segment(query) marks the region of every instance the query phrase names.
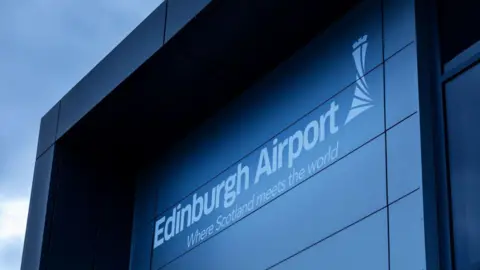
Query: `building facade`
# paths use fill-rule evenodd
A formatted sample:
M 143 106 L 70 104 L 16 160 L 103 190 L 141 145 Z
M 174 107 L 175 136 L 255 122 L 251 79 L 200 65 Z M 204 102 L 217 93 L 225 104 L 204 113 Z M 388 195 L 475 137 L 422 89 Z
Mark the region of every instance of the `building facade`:
M 338 1 L 329 5 L 315 1 L 246 1 L 166 0 L 42 118 L 23 259 L 21 269 L 202 269 L 366 269 L 379 270 L 442 269 L 475 270 L 480 268 L 480 201 L 476 195 L 480 189 L 479 128 L 475 127 L 480 81 L 480 30 L 458 31 L 475 25 L 475 11 L 480 5 L 472 1 L 398 0 Z

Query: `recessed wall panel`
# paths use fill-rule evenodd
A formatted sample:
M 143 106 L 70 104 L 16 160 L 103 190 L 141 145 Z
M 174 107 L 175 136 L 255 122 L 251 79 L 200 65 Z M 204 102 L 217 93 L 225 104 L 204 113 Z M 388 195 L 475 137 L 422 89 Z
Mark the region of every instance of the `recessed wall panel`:
M 381 270 L 388 270 L 388 244 L 387 221 L 386 209 L 379 212 L 327 239 L 302 252 L 272 268 L 274 270 L 290 270 L 294 269 L 309 270 L 327 269 L 332 270 L 358 269 Z
M 294 269 L 317 266 L 330 269 L 350 269 L 349 265 L 355 263 L 361 269 L 388 269 L 388 233 L 386 211 L 387 201 L 392 202 L 421 187 L 418 110 L 418 90 L 415 47 L 408 36 L 400 40 L 386 40 L 390 49 L 400 46 L 394 56 L 383 64 L 382 18 L 382 2 L 377 0 L 363 2 L 241 95 L 184 139 L 160 155 L 159 162 L 153 163 L 139 179 L 149 178 L 156 182 L 144 186 L 138 196 L 138 224 L 153 224 L 150 234 L 151 269 L 267 269 L 271 267 Z M 152 208 L 142 196 L 156 197 L 154 214 L 145 221 Z M 352 260 L 335 261 L 330 252 L 344 246 L 338 254 Z M 390 9 L 397 4 L 388 3 L 383 8 Z M 156 195 L 151 194 L 151 187 L 157 188 Z M 393 31 L 397 26 L 390 24 L 387 28 Z M 308 263 L 323 257 L 317 264 Z
M 415 17 L 415 0 L 384 0 L 384 23 L 385 45 L 385 59 L 389 58 L 410 43 L 416 40 Z
M 417 113 L 391 129 L 387 133 L 387 149 L 388 171 L 388 186 L 389 202 L 392 202 L 422 186 L 421 153 L 419 113 Z
M 417 57 L 415 44 L 411 44 L 393 57 L 389 59 L 385 62 L 385 92 L 386 120 L 387 128 L 391 127 L 400 121 L 404 119 L 418 110 L 418 80 Z
M 228 213 L 215 214 L 215 219 L 195 226 L 171 240 L 171 244 L 155 249 L 153 269 L 158 269 L 166 264 L 162 269 L 239 269 L 265 269 L 300 251 L 304 248 L 360 220 L 385 206 L 386 200 L 385 188 L 384 145 L 384 138 L 380 137 L 346 157 L 317 175 L 293 183 L 287 178 L 269 182 L 267 187 L 249 196 L 244 212 L 240 214 L 235 208 Z M 207 233 L 211 225 L 214 232 L 202 241 L 198 241 L 175 257 L 168 259 L 167 254 L 178 247 L 188 247 L 189 237 L 195 239 L 196 232 L 206 229 Z M 277 192 L 272 191 L 270 196 L 263 195 L 276 188 Z M 247 259 L 244 254 L 256 254 Z M 258 204 L 267 199 L 270 203 Z M 222 227 L 234 224 L 226 229 Z M 233 219 L 227 218 L 230 213 Z M 355 166 L 355 170 L 348 169 Z M 243 204 L 239 204 L 240 210 Z
M 389 213 L 390 217 L 389 221 L 390 227 L 390 254 L 391 270 L 418 269 L 426 269 L 425 246 L 425 240 L 423 216 L 423 198 L 421 189 L 391 205 Z
M 219 216 L 226 216 L 239 207 L 253 201 L 249 211 L 244 211 L 245 216 L 264 205 L 268 204 L 271 199 L 269 194 L 259 195 L 272 189 L 272 198 L 295 187 L 298 182 L 313 177 L 319 172 L 381 134 L 384 128 L 382 103 L 376 104 L 359 113 L 350 107 L 356 90 L 356 86 L 347 89 L 315 110 L 242 160 L 235 166 L 222 173 L 207 184 L 186 197 L 172 208 L 157 216 L 156 220 L 159 229 L 164 231 L 157 236 L 158 243 L 154 251 L 156 265 L 164 264 L 192 248 L 194 244 L 189 244 L 188 235 L 200 228 L 206 228 L 215 223 Z M 383 93 L 381 83 L 382 69 L 378 68 L 364 78 L 370 83 L 372 100 L 382 100 Z M 171 233 L 167 232 L 168 220 L 176 217 L 183 210 L 188 218 L 182 218 L 184 223 L 178 233 L 174 233 L 170 240 Z M 210 238 L 232 224 L 228 221 L 226 225 L 208 234 Z M 191 212 L 199 213 L 198 220 L 192 216 Z M 379 170 L 385 165 L 379 161 Z M 198 212 L 198 207 L 202 208 L 204 213 Z M 204 205 L 207 200 L 210 206 Z M 189 180 L 181 178 L 182 182 Z M 198 205 L 197 210 L 193 208 Z
M 166 181 L 160 187 L 158 197 L 162 198 L 158 203 L 157 209 L 159 214 L 188 194 L 226 169 L 234 165 L 245 156 L 269 141 L 273 137 L 343 90 L 350 91 L 351 100 L 346 101 L 341 110 L 348 110 L 352 105 L 354 95 L 358 96 L 355 106 L 368 106 L 374 104 L 374 109 L 379 109 L 383 104 L 383 97 L 378 96 L 382 82 L 380 71 L 372 72 L 382 61 L 381 10 L 380 1 L 365 1 L 324 33 L 319 34 L 312 42 L 261 80 L 231 104 L 221 111 L 197 132 L 193 132 L 169 158 L 172 162 L 163 165 L 166 169 L 158 175 L 165 179 L 175 178 L 177 181 Z M 374 97 L 366 97 L 361 94 L 369 90 Z M 357 86 L 361 88 L 358 93 L 354 93 Z M 357 78 L 362 78 L 357 84 Z

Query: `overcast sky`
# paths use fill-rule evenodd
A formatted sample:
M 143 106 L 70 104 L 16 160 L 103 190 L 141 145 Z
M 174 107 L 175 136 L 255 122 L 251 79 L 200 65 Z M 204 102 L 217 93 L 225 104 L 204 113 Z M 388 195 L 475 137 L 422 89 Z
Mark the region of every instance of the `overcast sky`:
M 33 172 L 40 119 L 51 107 L 150 13 L 164 0 L 0 0 L 0 270 L 19 270 Z

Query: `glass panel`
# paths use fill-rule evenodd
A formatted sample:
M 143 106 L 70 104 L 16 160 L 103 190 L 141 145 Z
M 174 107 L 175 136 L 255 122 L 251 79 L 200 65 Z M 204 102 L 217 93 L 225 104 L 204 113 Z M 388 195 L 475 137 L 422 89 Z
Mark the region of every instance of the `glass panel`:
M 480 270 L 480 162 L 480 127 L 477 123 L 480 112 L 480 66 L 479 64 L 446 85 L 447 121 L 448 131 L 450 176 L 453 216 L 455 258 L 457 270 Z

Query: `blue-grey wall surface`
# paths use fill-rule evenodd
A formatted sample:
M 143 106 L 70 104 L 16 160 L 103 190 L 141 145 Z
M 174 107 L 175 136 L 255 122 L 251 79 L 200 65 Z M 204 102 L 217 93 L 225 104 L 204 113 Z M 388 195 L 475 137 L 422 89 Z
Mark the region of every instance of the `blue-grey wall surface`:
M 366 0 L 299 51 L 166 153 L 159 153 L 159 161 L 140 173 L 137 178 L 130 269 L 344 269 L 426 269 L 425 257 L 419 115 L 415 41 L 414 0 Z

